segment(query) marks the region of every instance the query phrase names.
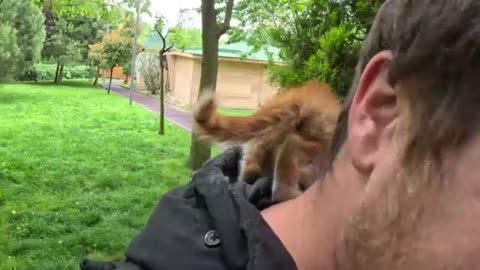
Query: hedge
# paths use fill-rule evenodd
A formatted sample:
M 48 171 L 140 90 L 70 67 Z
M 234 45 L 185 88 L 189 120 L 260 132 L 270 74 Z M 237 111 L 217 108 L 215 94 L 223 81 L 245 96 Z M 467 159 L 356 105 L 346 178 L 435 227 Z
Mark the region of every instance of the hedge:
M 55 74 L 57 66 L 56 64 L 36 64 L 33 68 L 17 78 L 17 80 L 22 81 L 33 81 L 42 80 L 53 81 L 55 78 Z M 76 66 L 65 66 L 64 69 L 63 79 L 85 79 L 89 78 L 93 72 L 92 68 L 86 65 L 78 65 Z

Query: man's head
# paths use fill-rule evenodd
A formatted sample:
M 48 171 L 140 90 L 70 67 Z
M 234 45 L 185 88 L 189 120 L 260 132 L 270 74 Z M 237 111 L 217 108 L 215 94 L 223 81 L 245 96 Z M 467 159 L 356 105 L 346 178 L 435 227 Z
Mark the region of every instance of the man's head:
M 335 140 L 332 175 L 348 166 L 353 169 L 352 177 L 356 177 L 365 182 L 365 194 L 345 230 L 343 240 L 337 253 L 337 269 L 473 269 L 480 264 L 480 173 L 480 133 L 480 93 L 480 0 L 387 0 L 378 13 L 360 54 L 357 74 L 343 112 L 339 119 Z

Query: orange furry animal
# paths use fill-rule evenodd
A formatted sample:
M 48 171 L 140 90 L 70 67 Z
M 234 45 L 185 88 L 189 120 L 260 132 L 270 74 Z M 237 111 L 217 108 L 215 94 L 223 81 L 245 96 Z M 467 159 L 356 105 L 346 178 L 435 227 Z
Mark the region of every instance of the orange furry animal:
M 274 180 L 272 194 L 274 200 L 283 201 L 296 197 L 307 188 L 324 172 L 327 161 L 328 151 L 338 115 L 341 108 L 336 96 L 332 93 L 328 85 L 314 81 L 310 81 L 300 86 L 289 89 L 276 95 L 253 114 L 248 116 L 226 116 L 218 113 L 215 97 L 209 93 L 203 94 L 193 111 L 194 125 L 194 130 L 201 138 L 221 143 L 227 142 L 244 144 L 244 156 L 241 164 L 240 179 L 250 183 L 262 176 L 273 176 Z

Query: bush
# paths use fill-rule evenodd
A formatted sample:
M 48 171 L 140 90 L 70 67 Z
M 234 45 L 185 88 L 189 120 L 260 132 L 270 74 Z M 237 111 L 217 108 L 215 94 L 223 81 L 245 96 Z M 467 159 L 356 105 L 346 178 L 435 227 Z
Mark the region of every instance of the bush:
M 139 71 L 142 76 L 147 89 L 153 94 L 156 94 L 157 90 L 161 89 L 161 71 L 158 54 L 145 52 L 139 55 L 138 60 L 138 67 Z
M 56 69 L 56 65 L 52 64 L 38 64 L 34 66 L 33 71 L 34 69 L 37 75 L 37 80 L 54 80 L 55 76 Z
M 56 64 L 36 64 L 33 68 L 27 71 L 22 75 L 17 77 L 17 81 L 33 81 L 42 80 L 53 81 L 55 78 L 55 74 L 57 66 Z M 86 65 L 79 65 L 75 66 L 70 66 L 72 67 L 64 66 L 64 74 L 63 79 L 88 79 L 92 73 L 92 69 Z
M 363 36 L 363 33 L 355 29 L 350 29 L 341 22 L 339 25 L 330 27 L 317 41 L 315 52 L 309 56 L 307 60 L 301 63 L 299 68 L 292 64 L 281 66 L 277 66 L 270 62 L 269 64 L 270 74 L 270 80 L 283 87 L 295 86 L 308 80 L 315 79 L 327 82 L 338 97 L 342 99 L 347 95 L 354 73 L 357 60 L 357 54 L 361 44 L 359 36 Z
M 333 87 L 333 91 L 340 97 L 345 97 L 348 93 L 351 82 L 354 75 L 357 58 L 357 52 L 360 48 L 361 42 L 355 38 L 357 33 L 353 30 L 349 30 L 343 23 L 338 26 L 330 28 L 319 40 L 319 46 L 317 52 L 309 58 L 306 64 L 306 73 L 312 77 L 327 82 Z

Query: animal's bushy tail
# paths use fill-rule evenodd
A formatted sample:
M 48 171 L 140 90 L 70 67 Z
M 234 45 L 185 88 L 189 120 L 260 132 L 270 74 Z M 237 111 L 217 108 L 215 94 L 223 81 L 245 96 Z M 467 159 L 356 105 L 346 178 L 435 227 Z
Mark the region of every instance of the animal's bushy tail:
M 218 142 L 226 142 L 243 143 L 254 138 L 265 136 L 275 137 L 294 129 L 300 120 L 299 116 L 301 103 L 300 101 L 287 95 L 278 95 L 273 102 L 268 102 L 257 110 L 254 114 L 246 116 L 228 116 L 217 113 L 217 104 L 216 100 L 212 94 L 208 93 L 201 96 L 193 111 L 194 130 L 201 138 L 211 140 Z

